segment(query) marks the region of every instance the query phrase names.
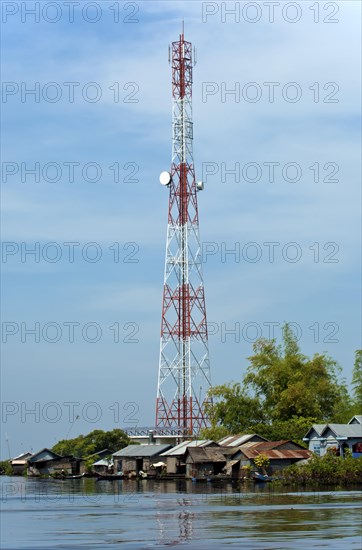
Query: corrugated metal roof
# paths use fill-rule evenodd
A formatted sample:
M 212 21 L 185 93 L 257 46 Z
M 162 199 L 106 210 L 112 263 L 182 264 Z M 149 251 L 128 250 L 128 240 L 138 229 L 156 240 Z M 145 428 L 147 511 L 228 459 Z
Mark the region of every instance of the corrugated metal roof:
M 32 453 L 31 452 L 27 452 L 19 455 L 10 460 L 9 461 L 10 464 L 15 465 L 23 465 L 27 464 L 28 459 L 32 456 Z
M 146 445 L 130 445 L 115 453 L 113 453 L 113 457 L 134 457 L 132 458 L 141 457 L 150 457 L 155 456 L 162 453 L 169 449 L 172 446 L 168 444 L 158 444 L 150 445 L 144 444 Z
M 313 429 L 319 436 L 320 436 L 322 432 L 326 426 L 326 424 L 314 424 L 310 430 L 308 432 L 305 437 L 306 439 L 308 435 Z
M 311 432 L 314 430 L 320 438 L 325 437 L 325 433 L 329 429 L 333 432 L 336 437 L 346 437 L 357 438 L 362 437 L 362 426 L 359 422 L 360 417 L 362 422 L 362 415 L 357 415 L 353 417 L 359 421 L 356 423 L 350 424 L 336 424 L 332 423 L 328 424 L 316 424 L 311 428 L 303 439 L 309 442 Z
M 108 449 L 104 449 L 102 450 L 97 452 L 86 456 L 89 458 L 99 456 L 101 457 L 102 456 L 112 455 L 112 451 Z
M 218 443 L 223 446 L 231 446 L 236 447 L 241 445 L 245 443 L 255 436 L 259 437 L 262 439 L 266 439 L 264 438 L 263 438 L 257 434 L 245 434 L 243 435 L 235 435 L 227 436 L 219 440 Z
M 63 458 L 62 456 L 58 454 L 47 448 L 45 448 L 30 456 L 28 459 L 29 462 L 45 461 L 54 459 L 59 458 Z M 40 456 L 42 458 L 36 458 Z
M 356 423 L 362 424 L 362 415 L 354 415 L 350 421 L 349 420 L 349 424 L 355 420 L 358 422 Z
M 337 437 L 362 438 L 362 426 L 359 424 L 336 424 L 330 423 L 332 424 L 327 424 L 321 433 L 321 437 L 324 437 L 329 428 Z
M 226 462 L 226 459 L 221 450 L 217 448 L 207 447 L 191 447 L 186 450 L 191 457 L 194 463 L 215 462 Z
M 161 454 L 163 455 L 160 456 L 182 456 L 186 451 L 188 447 L 204 447 L 214 443 L 212 440 L 194 440 L 192 441 L 185 441 Z
M 262 451 L 270 460 L 277 459 L 306 459 L 311 457 L 312 453 L 306 449 L 290 450 L 282 450 L 271 449 Z M 253 459 L 260 454 L 260 451 L 254 448 L 247 448 L 243 447 L 239 450 L 248 458 Z
M 93 466 L 112 466 L 113 464 L 113 460 L 109 461 L 108 461 L 105 459 L 101 459 L 96 462 L 93 463 Z
M 243 445 L 242 444 L 242 448 L 246 447 L 250 448 L 254 448 L 258 450 L 259 452 L 263 452 L 266 450 L 274 449 L 281 446 L 286 443 L 289 443 L 289 440 L 281 440 L 277 441 L 255 442 L 248 442 Z
M 288 458 L 301 458 L 299 457 L 307 458 L 312 455 L 310 453 L 306 456 L 302 454 L 307 450 L 295 443 L 288 440 L 281 440 L 279 441 L 271 441 L 255 443 L 256 442 L 248 442 L 243 445 L 239 447 L 239 451 L 249 458 L 252 458 L 256 456 L 261 453 L 265 454 L 270 458 L 283 458 L 281 457 Z M 292 449 L 281 449 L 281 447 L 286 444 L 292 445 L 296 448 Z M 288 455 L 288 453 L 299 453 L 300 450 L 303 453 L 299 456 Z M 282 455 L 278 455 L 275 453 L 282 453 Z M 235 451 L 236 456 L 238 451 Z
M 11 460 L 11 462 L 17 460 L 26 459 L 34 454 L 30 452 L 30 451 L 28 452 L 22 453 L 19 455 L 15 457 Z

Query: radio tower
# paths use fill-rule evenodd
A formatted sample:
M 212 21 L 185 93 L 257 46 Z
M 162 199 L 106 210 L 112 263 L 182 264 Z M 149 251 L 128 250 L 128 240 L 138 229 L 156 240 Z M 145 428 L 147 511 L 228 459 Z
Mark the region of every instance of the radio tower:
M 169 60 L 172 64 L 173 122 L 172 156 L 171 171 L 161 173 L 159 182 L 169 188 L 169 204 L 162 314 L 160 351 L 156 414 L 156 427 L 161 428 L 169 428 L 184 436 L 197 435 L 202 427 L 208 427 L 208 420 L 204 408 L 207 398 L 206 394 L 211 385 L 208 346 L 208 339 L 198 215 L 197 192 L 203 190 L 203 182 L 196 182 L 193 155 L 192 90 L 192 78 L 196 52 L 192 50 L 192 44 L 184 39 L 184 25 L 178 41 L 173 42 L 169 50 Z

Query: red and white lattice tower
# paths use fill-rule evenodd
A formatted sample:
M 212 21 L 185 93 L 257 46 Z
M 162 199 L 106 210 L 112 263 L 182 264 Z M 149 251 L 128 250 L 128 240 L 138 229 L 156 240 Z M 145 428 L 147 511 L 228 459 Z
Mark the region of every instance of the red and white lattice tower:
M 199 232 L 197 193 L 203 189 L 203 182 L 196 182 L 193 155 L 192 90 L 192 79 L 195 53 L 190 42 L 184 41 L 183 29 L 179 40 L 172 43 L 170 51 L 172 58 L 173 128 L 172 164 L 170 172 L 162 172 L 160 182 L 169 188 L 169 203 L 161 334 L 156 414 L 156 427 L 176 429 L 181 435 L 197 435 L 200 429 L 209 425 L 205 409 L 207 399 L 207 392 L 211 385 L 208 346 L 208 337 L 202 267 L 202 259 Z

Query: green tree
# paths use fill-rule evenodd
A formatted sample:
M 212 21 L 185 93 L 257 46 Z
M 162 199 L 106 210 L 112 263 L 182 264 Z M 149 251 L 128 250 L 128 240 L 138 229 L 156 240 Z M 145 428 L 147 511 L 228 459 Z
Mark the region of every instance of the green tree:
M 208 396 L 213 399 L 206 408 L 207 413 L 211 424 L 211 430 L 205 434 L 211 438 L 212 430 L 216 430 L 217 427 L 223 427 L 226 433 L 237 434 L 249 429 L 250 425 L 264 421 L 264 416 L 260 404 L 260 400 L 256 397 L 249 396 L 242 388 L 240 383 L 232 383 L 213 387 L 209 391 Z M 221 431 L 217 432 L 218 436 Z
M 301 353 L 296 336 L 287 323 L 283 328 L 283 345 L 277 345 L 275 340 L 259 339 L 253 346 L 254 354 L 248 358 L 249 364 L 241 383 L 225 384 L 213 387 L 208 394 L 213 398 L 207 411 L 211 422 L 211 430 L 224 428 L 230 433 L 246 433 L 255 432 L 269 439 L 292 439 L 301 443 L 303 437 L 313 423 L 332 422 L 347 422 L 351 403 L 346 384 L 339 379 L 340 367 L 333 359 L 324 354 L 315 354 L 311 359 Z
M 213 441 L 217 441 L 223 438 L 228 435 L 230 435 L 230 431 L 226 428 L 223 426 L 217 424 L 208 428 L 203 428 L 200 433 L 200 438 L 203 439 L 208 439 Z
M 71 455 L 79 457 L 85 457 L 103 450 L 104 449 L 108 449 L 112 452 L 119 450 L 130 444 L 130 439 L 124 431 L 120 429 L 115 429 L 110 431 L 94 430 L 87 435 L 80 435 L 77 437 L 72 439 L 59 441 L 52 449 L 55 452 L 61 455 Z
M 355 361 L 353 369 L 352 378 L 353 396 L 353 400 L 354 414 L 361 414 L 362 410 L 362 350 L 356 350 L 355 355 Z
M 301 354 L 296 337 L 287 323 L 283 329 L 283 347 L 277 346 L 275 341 L 261 339 L 254 344 L 254 355 L 248 358 L 250 362 L 244 381 L 245 386 L 261 399 L 264 411 L 271 422 L 278 421 L 286 421 L 293 417 L 316 418 L 321 421 L 333 419 L 336 408 L 343 403 L 343 399 L 347 391 L 344 385 L 338 381 L 338 376 L 341 369 L 334 360 L 323 354 L 316 354 L 311 359 Z
M 318 419 L 310 417 L 309 418 L 293 416 L 291 419 L 283 421 L 274 421 L 273 423 L 265 424 L 267 423 L 257 424 L 253 427 L 255 432 L 259 435 L 269 440 L 292 440 L 304 447 L 307 448 L 307 444 L 303 440 L 303 438 L 313 424 L 318 423 Z
M 334 411 L 332 416 L 331 421 L 343 424 L 348 422 L 355 413 L 356 415 L 353 399 L 352 399 L 344 382 L 340 385 L 340 398 L 336 401 Z M 361 406 L 357 408 L 361 411 Z

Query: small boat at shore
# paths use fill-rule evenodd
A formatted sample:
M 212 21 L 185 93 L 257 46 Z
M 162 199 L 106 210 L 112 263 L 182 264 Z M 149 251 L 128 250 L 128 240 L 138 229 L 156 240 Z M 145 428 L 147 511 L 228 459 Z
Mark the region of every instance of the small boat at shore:
M 209 482 L 231 481 L 233 481 L 230 475 L 217 474 L 215 475 L 211 475 L 207 476 L 206 480 Z
M 97 481 L 104 481 L 102 480 L 109 481 L 116 481 L 121 480 L 125 477 L 124 476 L 121 472 L 118 474 L 105 474 L 97 473 L 96 478 Z
M 207 481 L 207 477 L 206 476 L 200 477 L 198 477 L 194 476 L 196 477 L 191 477 L 192 482 L 205 482 Z
M 81 479 L 86 476 L 84 475 L 86 474 L 70 475 L 64 474 L 60 474 L 56 473 L 58 474 L 51 474 L 50 477 L 51 478 L 55 480 L 66 480 Z
M 261 482 L 269 482 L 273 481 L 273 479 L 272 477 L 265 474 L 262 474 L 258 472 L 254 472 L 252 476 L 254 480 L 254 481 Z

